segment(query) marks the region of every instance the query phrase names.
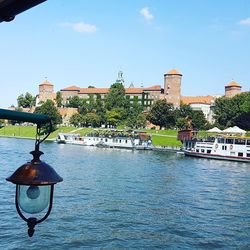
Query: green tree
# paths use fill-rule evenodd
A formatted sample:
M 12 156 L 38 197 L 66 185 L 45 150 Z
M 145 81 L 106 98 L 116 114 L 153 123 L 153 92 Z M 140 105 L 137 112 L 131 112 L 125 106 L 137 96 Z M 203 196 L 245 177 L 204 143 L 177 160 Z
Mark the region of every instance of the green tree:
M 174 126 L 176 121 L 175 116 L 174 108 L 173 104 L 165 102 L 167 101 L 165 100 L 157 100 L 153 105 L 147 117 L 148 120 L 155 125 L 156 125 L 160 126 L 160 130 L 162 127 L 169 128 L 170 128 Z
M 57 124 L 61 124 L 62 122 L 62 117 L 59 112 L 55 106 L 54 102 L 52 100 L 48 100 L 45 102 L 40 106 L 35 109 L 34 113 L 38 113 L 47 115 L 51 118 L 52 122 L 52 130 L 55 130 Z M 44 128 L 47 129 L 48 129 L 48 127 Z
M 82 106 L 83 102 L 82 99 L 79 98 L 79 96 L 73 96 L 72 98 L 71 96 L 68 100 L 68 102 L 66 106 L 68 107 L 75 108 L 80 108 L 78 107 Z
M 179 108 L 175 110 L 176 116 L 178 118 L 184 118 L 191 117 L 193 113 L 193 111 L 190 105 L 185 104 L 181 104 Z
M 188 119 L 183 117 L 179 117 L 178 119 L 177 117 L 176 123 L 176 127 L 181 130 L 190 128 L 190 123 Z
M 96 108 L 96 103 L 94 97 L 94 95 L 92 94 L 87 95 L 89 96 L 88 101 L 87 108 L 89 113 L 90 112 L 94 112 Z
M 207 124 L 207 120 L 206 120 L 204 115 L 202 111 L 193 111 L 192 120 L 192 127 L 199 130 L 204 129 L 205 129 Z
M 84 115 L 78 113 L 74 113 L 76 114 L 73 114 L 70 118 L 69 122 L 75 126 L 79 126 L 82 127 L 86 125 L 86 119 Z
M 146 117 L 143 113 L 142 115 L 143 108 L 142 105 L 140 105 L 137 101 L 135 102 L 134 102 L 132 106 L 131 106 L 127 116 L 126 125 L 132 128 L 135 128 L 144 127 L 146 123 Z
M 217 98 L 215 101 L 215 107 L 214 111 L 216 123 L 217 123 L 225 127 L 234 125 L 234 120 L 242 113 L 250 111 L 250 103 L 249 105 L 250 97 L 250 92 L 246 92 L 246 93 L 239 94 L 235 96 L 230 98 L 226 97 Z
M 60 91 L 59 90 L 56 94 L 56 99 L 57 107 L 61 107 L 62 105 L 62 103 L 63 99 Z
M 108 109 L 106 112 L 107 120 L 108 124 L 113 126 L 117 126 L 118 124 L 121 120 L 122 116 L 122 112 L 118 109 L 113 109 L 109 111 Z
M 238 117 L 235 118 L 234 123 L 234 124 L 242 129 L 249 131 L 250 131 L 250 112 L 243 112 L 245 113 L 241 113 Z
M 240 105 L 240 111 L 243 113 L 250 112 L 250 92 L 246 92 L 244 93 L 243 93 L 239 95 L 237 95 L 234 97 L 235 99 L 240 98 L 242 102 Z
M 102 124 L 106 123 L 106 113 L 104 100 L 102 99 L 100 94 L 97 94 L 95 106 L 96 112 L 100 118 L 100 123 Z
M 117 82 L 113 84 L 112 84 L 106 97 L 106 101 L 105 105 L 107 110 L 110 110 L 114 108 L 124 108 L 126 111 L 129 107 L 129 100 L 126 98 L 125 93 L 125 89 L 122 83 Z
M 30 108 L 36 105 L 35 104 L 36 97 L 31 95 L 29 92 L 26 92 L 25 96 L 24 94 L 19 95 L 17 99 L 18 108 L 19 107 L 26 108 Z
M 91 112 L 92 113 L 88 113 L 85 115 L 86 121 L 87 126 L 95 127 L 99 127 L 100 126 L 100 122 L 101 120 L 99 116 L 95 113 Z

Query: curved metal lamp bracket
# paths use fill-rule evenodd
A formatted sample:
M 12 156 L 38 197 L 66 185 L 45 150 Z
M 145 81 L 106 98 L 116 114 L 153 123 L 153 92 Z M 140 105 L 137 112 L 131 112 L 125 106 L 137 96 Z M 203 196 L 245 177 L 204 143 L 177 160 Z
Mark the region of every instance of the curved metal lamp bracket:
M 41 131 L 42 133 L 41 129 L 42 130 L 41 124 L 37 124 L 36 132 L 36 136 L 35 149 L 36 152 L 39 151 L 39 147 L 42 142 L 47 139 L 50 134 L 51 134 L 52 130 L 52 122 L 50 119 L 49 124 L 49 128 L 46 132 L 48 133 L 44 135 L 42 139 L 41 137 L 42 135 Z

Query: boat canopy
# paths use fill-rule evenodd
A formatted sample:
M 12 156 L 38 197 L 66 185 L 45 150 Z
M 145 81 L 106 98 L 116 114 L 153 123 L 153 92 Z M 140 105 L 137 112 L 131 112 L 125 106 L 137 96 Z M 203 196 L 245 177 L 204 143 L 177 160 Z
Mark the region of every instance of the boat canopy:
M 213 128 L 206 131 L 208 132 L 215 133 L 219 133 L 223 131 L 216 127 Z
M 235 126 L 234 127 L 230 127 L 222 131 L 223 133 L 238 134 L 244 134 L 247 132 L 245 130 L 238 128 L 240 127 Z

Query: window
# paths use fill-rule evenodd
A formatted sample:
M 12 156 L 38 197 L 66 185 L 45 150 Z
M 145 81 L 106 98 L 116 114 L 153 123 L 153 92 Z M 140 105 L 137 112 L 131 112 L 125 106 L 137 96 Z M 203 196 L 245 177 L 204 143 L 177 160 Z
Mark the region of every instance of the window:
M 201 152 L 204 153 L 205 152 L 204 149 L 201 149 Z
M 241 145 L 245 145 L 246 141 L 247 140 L 243 139 L 238 138 L 236 139 L 235 140 L 235 144 Z
M 248 154 L 245 156 L 250 157 L 250 153 L 246 153 Z
M 207 150 L 207 153 L 210 154 L 211 152 L 211 150 Z
M 235 139 L 232 138 L 227 138 L 225 142 L 227 144 L 233 144 L 233 140 Z
M 224 138 L 218 138 L 218 143 L 224 143 Z
M 244 153 L 240 152 L 239 151 L 238 156 L 242 157 L 244 155 L 242 154 Z
M 223 144 L 222 149 L 223 150 L 227 150 L 227 146 L 224 146 Z
M 199 149 L 196 149 L 196 152 L 199 152 Z

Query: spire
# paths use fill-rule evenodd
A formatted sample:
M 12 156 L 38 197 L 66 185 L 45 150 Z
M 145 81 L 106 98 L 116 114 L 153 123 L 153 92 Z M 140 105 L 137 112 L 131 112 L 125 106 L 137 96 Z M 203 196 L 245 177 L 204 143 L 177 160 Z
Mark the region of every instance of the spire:
M 122 83 L 124 86 L 124 81 L 125 83 L 123 76 L 123 72 L 121 71 L 118 72 L 118 76 L 116 82 L 117 83 Z

